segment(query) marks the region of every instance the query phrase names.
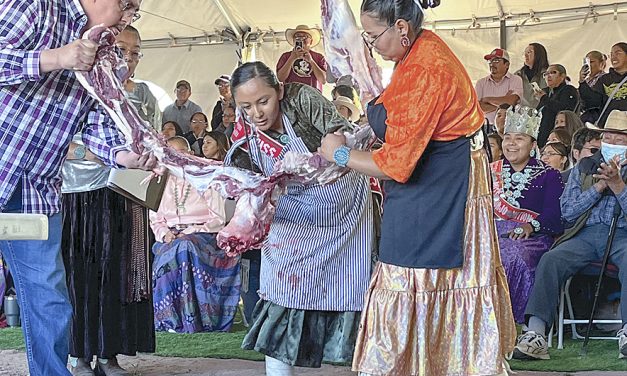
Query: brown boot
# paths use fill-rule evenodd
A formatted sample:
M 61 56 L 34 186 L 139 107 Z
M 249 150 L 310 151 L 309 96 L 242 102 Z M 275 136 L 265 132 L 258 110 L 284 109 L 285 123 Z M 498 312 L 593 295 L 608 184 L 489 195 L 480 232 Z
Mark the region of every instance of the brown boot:
M 131 376 L 132 374 L 128 372 L 119 366 L 116 356 L 106 360 L 106 365 L 101 362 L 106 359 L 98 359 L 96 363 L 95 372 L 96 376 Z
M 84 360 L 86 359 L 78 358 L 77 361 L 76 366 L 71 366 L 70 371 L 72 375 L 77 376 L 94 376 L 94 373 L 89 363 Z

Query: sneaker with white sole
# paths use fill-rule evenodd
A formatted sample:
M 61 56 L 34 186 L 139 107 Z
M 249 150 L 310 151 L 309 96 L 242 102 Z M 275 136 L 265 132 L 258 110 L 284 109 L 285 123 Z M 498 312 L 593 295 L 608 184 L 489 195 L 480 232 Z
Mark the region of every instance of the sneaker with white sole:
M 627 358 L 627 331 L 625 328 L 621 329 L 617 332 L 619 351 L 619 359 L 626 358 Z
M 548 344 L 544 336 L 533 331 L 529 331 L 519 336 L 513 353 L 513 358 L 521 360 L 536 360 L 540 359 L 545 360 L 551 359 L 548 352 Z

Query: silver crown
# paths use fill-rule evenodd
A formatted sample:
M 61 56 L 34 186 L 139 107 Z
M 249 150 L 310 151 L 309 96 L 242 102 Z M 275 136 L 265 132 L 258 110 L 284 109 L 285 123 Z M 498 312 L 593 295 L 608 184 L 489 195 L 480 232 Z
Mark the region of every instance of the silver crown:
M 524 133 L 536 139 L 537 138 L 542 117 L 542 114 L 535 109 L 523 106 L 517 106 L 513 109 L 510 108 L 507 112 L 504 129 L 504 133 Z

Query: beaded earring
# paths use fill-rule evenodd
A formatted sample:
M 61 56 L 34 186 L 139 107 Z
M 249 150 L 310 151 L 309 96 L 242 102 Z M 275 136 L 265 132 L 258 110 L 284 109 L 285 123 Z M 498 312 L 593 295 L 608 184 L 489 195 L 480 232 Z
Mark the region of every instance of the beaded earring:
M 411 43 L 410 39 L 406 36 L 402 36 L 400 42 L 401 46 L 406 48 L 410 46 L 411 44 Z

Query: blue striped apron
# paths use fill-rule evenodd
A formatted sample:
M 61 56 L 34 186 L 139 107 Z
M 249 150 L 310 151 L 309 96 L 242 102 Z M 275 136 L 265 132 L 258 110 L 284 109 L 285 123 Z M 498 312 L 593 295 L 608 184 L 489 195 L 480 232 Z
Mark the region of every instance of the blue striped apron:
M 288 186 L 287 193 L 279 198 L 275 215 L 267 238 L 262 248 L 262 258 L 259 293 L 261 298 L 287 308 L 326 311 L 361 311 L 364 297 L 369 281 L 373 243 L 372 202 L 367 177 L 352 171 L 336 182 L 325 186 L 315 185 L 306 187 L 299 185 Z M 287 151 L 310 153 L 303 141 L 296 135 L 288 118 L 283 114 L 284 128 L 290 139 L 277 159 L 269 156 L 259 150 L 257 135 L 253 133 L 250 148 L 252 158 L 266 176 L 272 174 L 276 162 L 281 159 Z

